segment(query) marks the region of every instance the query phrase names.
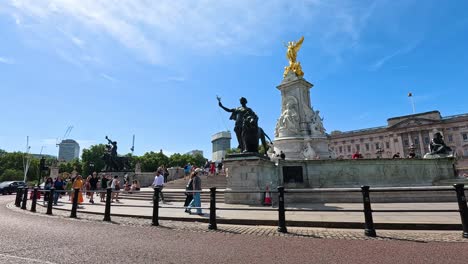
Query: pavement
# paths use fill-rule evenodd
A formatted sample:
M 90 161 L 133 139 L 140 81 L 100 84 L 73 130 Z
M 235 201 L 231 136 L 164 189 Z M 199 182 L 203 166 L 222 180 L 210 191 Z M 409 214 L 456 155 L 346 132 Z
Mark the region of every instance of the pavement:
M 155 227 L 146 219 L 131 217 L 112 217 L 112 222 L 102 222 L 102 215 L 78 213 L 78 219 L 70 219 L 68 211 L 54 210 L 54 216 L 45 215 L 45 207 L 38 206 L 36 213 L 14 207 L 14 196 L 0 196 L 0 263 L 10 264 L 15 263 L 187 263 L 420 263 L 465 263 L 468 256 L 467 245 L 468 239 L 462 239 L 460 231 L 436 231 L 378 230 L 375 238 L 364 236 L 363 230 L 297 227 L 290 227 L 286 234 L 276 232 L 276 228 L 269 226 L 247 226 L 219 224 L 217 230 L 208 230 L 207 223 L 160 220 L 160 226 Z
M 460 215 L 457 203 L 372 203 L 372 210 L 451 210 L 455 212 L 374 212 L 373 217 L 376 228 L 381 229 L 449 230 L 462 230 Z M 364 216 L 361 203 L 332 203 L 312 204 L 287 204 L 286 218 L 287 226 L 296 226 L 342 228 L 363 228 Z M 232 224 L 277 225 L 278 217 L 277 207 L 267 206 L 254 206 L 234 204 L 217 203 L 217 219 L 218 223 Z M 117 216 L 137 217 L 151 219 L 153 211 L 153 206 L 151 200 L 142 200 L 128 199 L 133 195 L 126 195 L 121 197 L 119 202 L 112 203 L 111 214 Z M 159 218 L 165 220 L 194 221 L 209 222 L 209 203 L 202 204 L 204 216 L 190 215 L 184 212 L 183 202 L 160 203 Z M 86 213 L 97 214 L 104 214 L 104 204 L 95 198 L 95 204 L 84 203 L 78 210 L 78 214 Z M 55 209 L 62 210 L 71 210 L 71 205 L 65 196 Z M 141 193 L 135 194 L 139 196 L 152 193 L 151 189 L 143 189 Z M 296 209 L 318 210 L 313 212 L 290 211 Z M 357 210 L 354 212 L 344 212 L 340 210 Z M 165 189 L 166 192 L 175 190 Z

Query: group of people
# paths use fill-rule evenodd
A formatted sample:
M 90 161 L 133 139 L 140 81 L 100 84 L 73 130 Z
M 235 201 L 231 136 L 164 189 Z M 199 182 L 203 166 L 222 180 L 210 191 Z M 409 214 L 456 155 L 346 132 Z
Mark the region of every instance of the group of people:
M 113 192 L 112 193 L 111 202 L 119 202 L 119 192 L 121 189 L 121 183 L 119 178 L 116 174 L 113 178 L 111 174 L 102 175 L 102 177 L 98 176 L 97 172 L 94 172 L 85 179 L 80 175 L 76 175 L 75 177 L 68 177 L 64 179 L 60 176 L 54 179 L 50 177 L 47 178 L 44 183 L 44 190 L 50 190 L 53 186 L 57 192 L 54 193 L 53 202 L 56 206 L 60 197 L 68 192 L 69 196 L 69 201 L 73 202 L 74 196 L 73 190 L 79 189 L 77 202 L 80 204 L 84 203 L 83 191 L 91 204 L 94 204 L 94 198 L 96 191 L 105 190 L 108 188 L 112 188 Z M 124 178 L 123 189 L 128 192 L 135 191 L 139 191 L 141 187 L 137 179 L 130 183 L 127 174 Z M 99 196 L 100 198 L 100 202 L 105 202 L 106 194 L 105 192 L 100 192 Z M 49 192 L 45 192 L 44 202 L 48 200 L 50 194 Z
M 217 162 L 209 161 L 208 158 L 202 168 L 200 168 L 196 166 L 189 163 L 184 166 L 185 179 L 188 178 L 190 179 L 191 175 L 198 169 L 200 169 L 199 173 L 202 175 L 212 176 L 215 175 L 222 174 L 224 173 L 223 166 L 223 161 L 215 163 Z

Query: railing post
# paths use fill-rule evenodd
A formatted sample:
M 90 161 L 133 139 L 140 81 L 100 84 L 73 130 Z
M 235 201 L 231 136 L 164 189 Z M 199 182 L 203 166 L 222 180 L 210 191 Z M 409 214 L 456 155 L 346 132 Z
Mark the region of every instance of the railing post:
M 210 190 L 210 216 L 208 229 L 213 230 L 217 230 L 216 215 L 216 187 L 211 187 Z
M 111 208 L 112 192 L 112 188 L 108 187 L 106 191 L 106 199 L 105 210 L 104 217 L 103 221 L 111 221 Z
M 77 218 L 77 210 L 78 204 L 79 190 L 81 190 L 77 188 L 75 189 L 74 190 L 73 199 L 71 212 L 70 217 L 71 218 Z
M 26 186 L 23 190 L 23 198 L 22 202 L 21 209 L 26 210 L 27 202 L 28 189 Z
M 277 188 L 279 192 L 278 201 L 279 201 L 278 210 L 279 215 L 278 228 L 278 232 L 285 233 L 287 233 L 286 223 L 285 219 L 285 215 L 284 196 L 284 187 L 282 186 L 280 186 Z
M 21 205 L 21 197 L 23 188 L 22 187 L 18 187 L 17 189 L 16 196 L 15 205 L 16 207 L 20 207 Z
M 464 191 L 464 184 L 454 184 L 454 188 L 455 188 L 457 194 L 457 198 L 461 219 L 463 230 L 463 236 L 464 238 L 468 238 L 468 209 L 466 197 Z
M 159 226 L 159 205 L 160 189 L 159 187 L 155 187 L 154 189 L 153 202 L 153 212 L 152 225 L 155 226 Z
M 54 199 L 55 192 L 55 188 L 53 186 L 50 190 L 49 195 L 49 199 L 48 201 L 46 214 L 48 215 L 52 215 L 52 207 Z
M 372 237 L 376 237 L 376 231 L 374 227 L 370 198 L 369 193 L 370 186 L 361 186 L 361 190 L 363 197 L 364 214 L 365 218 L 365 235 L 368 236 Z
M 32 202 L 30 210 L 32 212 L 36 212 L 37 198 L 38 191 L 38 187 L 34 187 L 33 192 Z

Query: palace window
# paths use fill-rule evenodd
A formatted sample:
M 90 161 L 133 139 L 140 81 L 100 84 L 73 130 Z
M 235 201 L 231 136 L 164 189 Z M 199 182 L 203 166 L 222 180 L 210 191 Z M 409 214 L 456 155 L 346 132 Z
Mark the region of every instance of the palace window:
M 463 133 L 462 136 L 463 140 L 466 141 L 468 140 L 468 134 L 467 133 Z
M 409 142 L 406 138 L 404 141 L 404 145 L 407 146 L 409 146 Z
M 417 137 L 414 138 L 414 143 L 415 145 L 419 145 L 419 138 Z
M 424 140 L 425 144 L 429 144 L 430 142 L 429 137 L 425 137 Z
M 375 149 L 379 149 L 379 143 L 375 143 Z
M 453 142 L 453 136 L 452 135 L 448 135 L 448 142 Z
M 342 146 L 339 146 L 339 152 L 342 153 L 343 151 L 343 150 Z
M 369 151 L 370 148 L 369 143 L 367 143 L 365 144 L 366 150 L 367 151 Z
M 390 148 L 390 143 L 389 142 L 385 142 L 385 145 L 387 149 Z
M 349 144 L 347 147 L 347 151 L 350 152 L 351 152 L 351 146 Z
M 396 143 L 400 142 L 398 140 L 398 138 L 394 138 L 394 142 Z
M 358 144 L 355 146 L 357 151 L 360 151 L 360 145 Z

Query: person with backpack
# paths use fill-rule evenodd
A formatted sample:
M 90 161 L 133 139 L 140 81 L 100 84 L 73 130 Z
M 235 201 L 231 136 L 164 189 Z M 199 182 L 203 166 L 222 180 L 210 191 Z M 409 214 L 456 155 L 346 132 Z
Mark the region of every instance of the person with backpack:
M 194 175 L 192 179 L 193 181 L 192 186 L 193 184 L 193 191 L 199 191 L 193 193 L 193 198 L 187 208 L 188 209 L 188 213 L 191 214 L 191 208 L 193 207 L 197 207 L 196 210 L 197 214 L 201 216 L 203 215 L 201 207 L 200 192 L 198 192 L 202 190 L 201 185 L 201 180 L 199 176 L 200 173 L 202 173 L 202 169 L 198 168 L 194 171 Z
M 190 176 L 190 178 L 186 186 L 186 193 L 185 191 L 186 198 L 184 203 L 185 211 L 186 213 L 190 213 L 189 209 L 187 207 L 193 199 L 193 192 L 192 194 L 193 188 L 193 178 L 195 174 L 196 173 L 192 173 Z

